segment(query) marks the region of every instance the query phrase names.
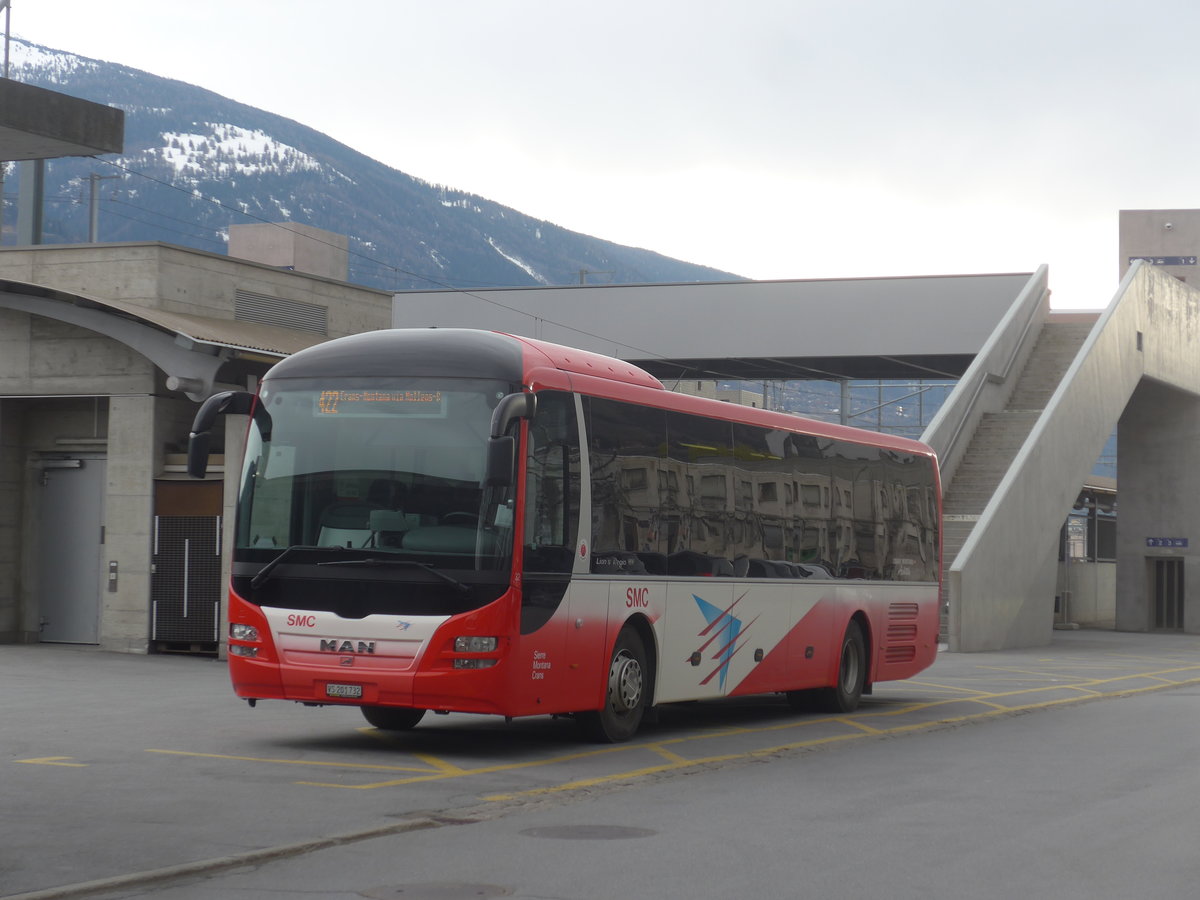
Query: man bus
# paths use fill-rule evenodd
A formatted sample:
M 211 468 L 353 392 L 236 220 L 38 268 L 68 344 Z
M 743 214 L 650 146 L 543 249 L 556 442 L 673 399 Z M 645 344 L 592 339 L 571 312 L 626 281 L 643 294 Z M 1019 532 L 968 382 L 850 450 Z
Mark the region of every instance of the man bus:
M 937 650 L 941 515 L 937 459 L 920 442 L 669 392 L 657 379 L 627 362 L 527 338 L 465 329 L 397 329 L 339 338 L 299 352 L 270 369 L 258 393 L 224 392 L 209 398 L 197 414 L 189 449 L 189 472 L 203 476 L 211 427 L 222 412 L 250 415 L 238 504 L 229 601 L 228 656 L 234 690 L 241 698 L 359 706 L 368 722 L 389 731 L 413 728 L 428 710 L 517 716 L 571 714 L 593 740 L 620 741 L 633 737 L 648 707 L 674 702 L 778 691 L 795 706 L 850 712 L 877 681 L 908 678 L 931 664 Z

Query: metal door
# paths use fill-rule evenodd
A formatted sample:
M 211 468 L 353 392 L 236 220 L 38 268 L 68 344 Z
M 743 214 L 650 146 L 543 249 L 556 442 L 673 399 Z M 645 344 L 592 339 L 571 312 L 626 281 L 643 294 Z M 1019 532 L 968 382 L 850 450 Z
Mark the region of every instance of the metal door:
M 38 506 L 35 560 L 37 597 L 43 642 L 98 644 L 99 628 L 103 508 L 106 462 L 104 458 L 39 461 L 37 502 Z
M 1168 558 L 1149 559 L 1152 566 L 1152 581 L 1154 620 L 1154 629 L 1179 631 L 1183 630 L 1184 594 L 1184 568 L 1182 559 Z

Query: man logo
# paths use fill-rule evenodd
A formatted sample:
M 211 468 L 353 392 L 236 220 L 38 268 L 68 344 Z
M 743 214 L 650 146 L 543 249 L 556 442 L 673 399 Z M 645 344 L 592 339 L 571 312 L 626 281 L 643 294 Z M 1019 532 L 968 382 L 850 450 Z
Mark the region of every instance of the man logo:
M 373 654 L 375 650 L 375 642 L 360 641 L 356 642 L 345 640 L 339 641 L 335 639 L 328 640 L 322 639 L 319 646 L 320 651 L 347 654 Z

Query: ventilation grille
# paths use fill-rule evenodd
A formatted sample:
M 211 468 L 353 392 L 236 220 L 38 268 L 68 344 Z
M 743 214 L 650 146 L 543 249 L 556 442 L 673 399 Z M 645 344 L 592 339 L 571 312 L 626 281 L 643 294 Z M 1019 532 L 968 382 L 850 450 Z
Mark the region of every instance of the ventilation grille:
M 913 661 L 917 654 L 916 643 L 918 636 L 919 605 L 911 602 L 898 602 L 889 604 L 885 643 L 883 650 L 883 662 L 890 664 L 901 664 Z
M 221 516 L 155 516 L 154 521 L 153 550 L 154 567 L 151 576 L 151 595 L 152 607 L 151 640 L 170 642 L 213 642 L 219 639 L 219 610 L 224 588 L 221 572 Z
M 885 662 L 890 663 L 903 663 L 913 661 L 916 657 L 916 647 L 911 645 L 902 645 L 900 646 L 892 646 L 884 648 L 884 654 Z
M 235 293 L 235 320 L 275 326 L 281 326 L 324 335 L 328 334 L 328 311 L 326 307 L 237 289 Z

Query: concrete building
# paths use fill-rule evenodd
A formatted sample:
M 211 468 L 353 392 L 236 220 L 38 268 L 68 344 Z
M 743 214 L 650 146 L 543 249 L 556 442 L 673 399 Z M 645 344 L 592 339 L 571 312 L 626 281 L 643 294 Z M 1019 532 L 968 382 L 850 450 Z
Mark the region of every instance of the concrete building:
M 0 642 L 60 641 L 98 644 L 105 649 L 144 652 L 150 649 L 216 650 L 224 586 L 221 547 L 236 478 L 198 482 L 185 478 L 181 456 L 198 401 L 224 385 L 246 388 L 282 356 L 328 338 L 389 326 L 391 294 L 253 262 L 156 243 L 0 248 L 0 600 Z M 238 456 L 241 432 L 236 424 L 227 429 L 231 458 Z
M 349 264 L 348 237 L 293 222 L 275 224 L 265 223 L 229 226 L 228 254 L 232 257 L 257 261 L 282 269 L 330 278 L 344 282 L 348 280 Z
M 1123 279 L 1133 264 L 1139 260 L 1181 281 L 1200 288 L 1200 210 L 1123 210 L 1119 212 L 1119 278 Z

